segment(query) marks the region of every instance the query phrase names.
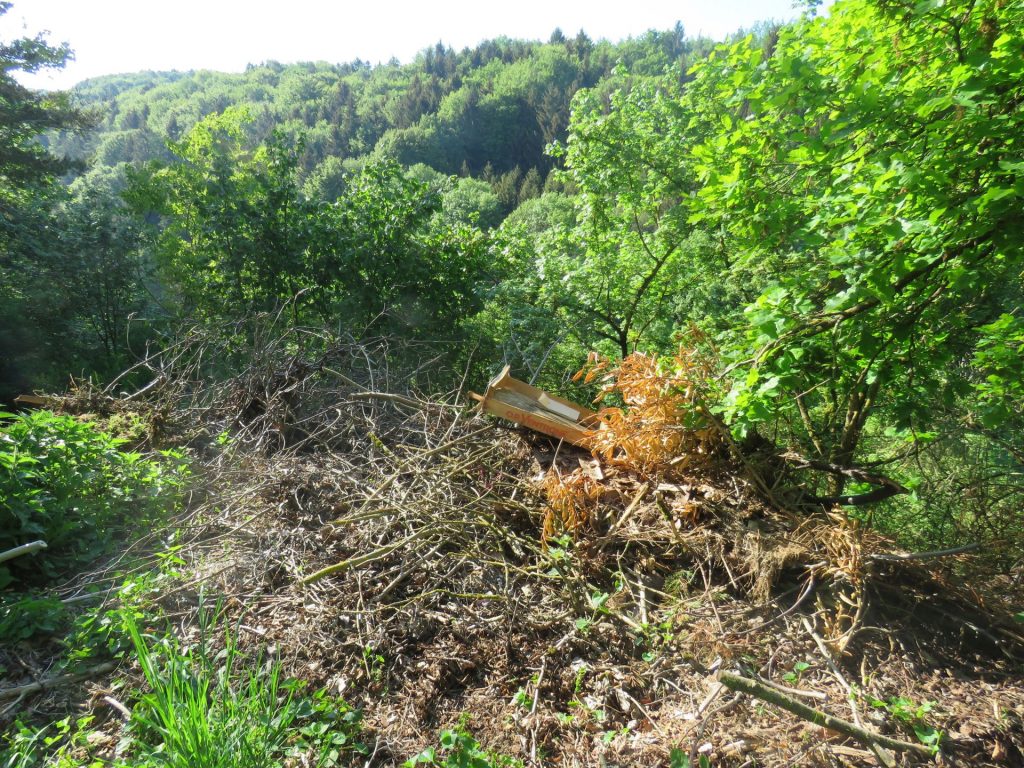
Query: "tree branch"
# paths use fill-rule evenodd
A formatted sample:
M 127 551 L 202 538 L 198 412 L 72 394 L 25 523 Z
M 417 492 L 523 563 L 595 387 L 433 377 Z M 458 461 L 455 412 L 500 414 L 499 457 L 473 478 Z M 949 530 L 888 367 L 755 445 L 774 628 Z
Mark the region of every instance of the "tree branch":
M 0 690 L 0 701 L 12 699 L 20 699 L 25 696 L 59 686 L 81 682 L 112 671 L 116 668 L 116 663 L 104 663 L 78 674 L 70 674 L 47 679 L 16 687 Z
M 22 555 L 33 554 L 47 547 L 46 541 L 38 540 L 5 551 L 0 553 L 0 563 L 10 560 Z
M 947 549 L 905 554 L 900 554 L 878 553 L 867 555 L 866 559 L 869 561 L 880 562 L 901 562 L 934 559 L 959 554 L 971 552 L 980 549 L 980 544 L 976 542 L 965 545 Z
M 922 757 L 933 758 L 933 751 L 929 747 L 900 740 L 871 732 L 854 724 L 809 706 L 777 690 L 745 677 L 724 671 L 719 673 L 718 680 L 729 689 L 747 694 L 779 707 L 817 725 L 854 738 L 867 746 L 881 746 L 898 752 L 910 752 Z

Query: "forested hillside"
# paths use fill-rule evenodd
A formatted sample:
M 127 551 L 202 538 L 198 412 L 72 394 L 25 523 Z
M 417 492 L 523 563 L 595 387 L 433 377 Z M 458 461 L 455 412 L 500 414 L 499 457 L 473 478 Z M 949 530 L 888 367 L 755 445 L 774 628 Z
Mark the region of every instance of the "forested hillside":
M 690 64 L 706 54 L 713 42 L 686 38 L 682 27 L 619 43 L 593 42 L 582 32 L 569 40 L 557 29 L 548 43 L 506 39 L 490 40 L 459 53 L 440 44 L 424 50 L 412 63 L 375 65 L 360 61 L 342 65 L 311 63 L 284 65 L 274 62 L 252 65 L 242 74 L 200 72 L 145 73 L 97 78 L 74 88 L 75 103 L 99 109 L 103 122 L 88 136 L 68 134 L 52 138 L 51 149 L 57 154 L 92 159 L 97 166 L 109 166 L 164 157 L 166 140 L 179 141 L 201 118 L 243 105 L 249 117 L 246 140 L 258 145 L 276 131 L 304 143 L 299 164 L 303 179 L 311 178 L 311 192 L 330 195 L 330 182 L 368 157 L 391 156 L 407 167 L 422 163 L 445 175 L 483 177 L 500 189 L 503 203 L 509 206 L 540 193 L 555 161 L 545 150 L 550 143 L 565 138 L 572 96 L 582 88 L 598 87 L 606 92 L 622 86 L 626 77 L 612 75 L 618 65 L 631 75 L 660 76 L 668 70 L 683 78 Z
M 54 95 L 21 88 L 11 73 L 62 65 L 71 53 L 39 38 L 0 45 L 0 400 L 45 391 L 34 403 L 79 416 L 7 413 L 0 438 L 0 551 L 46 538 L 51 546 L 0 563 L 0 641 L 48 637 L 27 663 L 13 651 L 0 659 L 18 680 L 55 659 L 138 658 L 134 683 L 154 692 L 118 723 L 61 725 L 60 766 L 99 756 L 113 765 L 175 765 L 176 680 L 187 667 L 245 712 L 217 711 L 240 732 L 259 733 L 264 758 L 230 758 L 225 766 L 384 764 L 435 765 L 915 765 L 941 754 L 954 765 L 1019 765 L 1024 758 L 1024 550 L 1024 3 L 1003 0 L 841 0 L 786 25 L 763 23 L 723 41 L 688 38 L 682 26 L 614 43 L 554 32 L 548 42 L 496 39 L 462 51 L 428 46 L 409 64 L 254 64 L 238 75 L 205 71 L 109 75 Z M 499 428 L 466 408 L 467 397 L 507 364 L 519 378 L 580 403 L 598 403 L 585 451 Z M 286 670 L 320 688 L 304 693 L 273 690 L 238 682 L 206 656 L 207 580 L 240 635 L 284 652 Z M 7 765 L 41 765 L 38 725 L 26 714 Z M 117 605 L 71 615 L 67 607 L 96 589 Z M 273 729 L 260 708 L 284 699 L 289 724 Z M 150 612 L 170 622 L 162 641 L 138 629 Z M 779 718 L 794 715 L 819 725 L 779 736 Z M 110 552 L 119 540 L 133 540 L 137 561 Z M 229 631 L 218 660 L 240 652 Z
M 181 254 L 164 259 L 157 253 L 180 235 L 162 205 L 198 203 L 189 184 L 231 186 L 231 197 L 214 200 L 192 225 L 235 234 L 234 225 L 248 217 L 249 246 L 234 245 L 236 259 L 255 261 L 248 248 L 273 250 L 281 263 L 291 262 L 293 252 L 326 247 L 323 263 L 305 264 L 328 284 L 340 278 L 323 274 L 341 268 L 342 250 L 329 240 L 339 234 L 336 211 L 329 212 L 320 204 L 332 202 L 340 209 L 368 163 L 366 190 L 383 189 L 402 175 L 406 204 L 400 237 L 431 220 L 434 233 L 450 241 L 459 227 L 467 252 L 457 272 L 463 275 L 459 323 L 445 318 L 448 337 L 486 304 L 489 290 L 512 265 L 483 253 L 502 249 L 468 232 L 492 230 L 527 201 L 516 218 L 545 229 L 547 218 L 573 216 L 572 179 L 551 173 L 563 164 L 551 149 L 566 140 L 572 98 L 582 87 L 608 94 L 637 80 L 670 76 L 683 80 L 691 63 L 711 50 L 711 40 L 686 38 L 680 26 L 619 43 L 593 42 L 582 32 L 569 40 L 557 29 L 548 43 L 498 39 L 458 53 L 438 45 L 424 50 L 411 64 L 261 64 L 235 75 L 210 72 L 119 74 L 82 83 L 67 97 L 92 128 L 70 124 L 47 133 L 43 142 L 51 154 L 78 164 L 63 186 L 46 188 L 55 199 L 22 214 L 42 223 L 47 213 L 61 217 L 60 247 L 48 247 L 27 272 L 11 269 L 11 280 L 26 280 L 16 293 L 26 301 L 11 312 L 32 322 L 11 324 L 11 371 L 0 378 L 0 394 L 8 398 L 27 387 L 57 385 L 69 375 L 114 374 L 132 357 L 128 350 L 182 315 L 178 300 L 199 295 L 182 285 L 168 292 L 170 276 L 186 263 Z M 270 264 L 261 280 L 275 284 L 267 301 L 247 301 L 246 309 L 263 308 L 296 290 L 295 277 L 283 278 Z M 376 316 L 401 288 L 377 286 L 384 294 L 345 289 L 348 297 Z M 141 177 L 171 177 L 194 161 L 207 167 L 191 179 L 157 189 Z M 383 282 L 393 281 L 397 262 L 373 268 Z M 416 291 L 429 302 L 444 303 L 443 291 Z M 349 211 L 371 222 L 382 211 Z M 129 328 L 124 321 L 134 313 L 147 321 Z M 283 194 L 296 205 L 294 211 L 280 211 Z M 82 276 L 104 272 L 103 287 Z M 225 257 L 223 245 L 211 243 L 215 259 Z M 355 235 L 376 249 L 375 234 Z M 202 248 L 186 236 L 179 243 Z M 420 275 L 439 272 L 426 264 Z M 301 241 L 289 241 L 302 228 Z

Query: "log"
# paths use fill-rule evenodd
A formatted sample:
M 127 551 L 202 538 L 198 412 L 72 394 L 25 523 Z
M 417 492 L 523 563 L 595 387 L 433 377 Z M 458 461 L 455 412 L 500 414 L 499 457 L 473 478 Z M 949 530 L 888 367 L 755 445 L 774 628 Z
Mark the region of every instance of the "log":
M 51 399 L 46 397 L 34 395 L 19 395 L 13 400 L 16 404 L 28 407 L 39 408 L 45 408 L 50 405 Z
M 934 755 L 933 750 L 925 745 L 907 742 L 871 732 L 850 722 L 813 708 L 781 692 L 756 681 L 733 673 L 723 671 L 718 674 L 718 681 L 732 690 L 748 694 L 768 703 L 775 705 L 810 722 L 856 739 L 866 746 L 879 746 L 900 752 L 911 752 L 918 756 L 931 759 Z

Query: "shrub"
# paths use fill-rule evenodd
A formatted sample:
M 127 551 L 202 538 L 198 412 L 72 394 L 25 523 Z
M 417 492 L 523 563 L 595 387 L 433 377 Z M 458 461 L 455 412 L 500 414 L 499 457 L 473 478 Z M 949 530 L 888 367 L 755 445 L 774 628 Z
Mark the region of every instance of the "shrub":
M 7 421 L 0 426 L 0 552 L 42 538 L 48 547 L 37 555 L 19 557 L 0 565 L 0 587 L 42 584 L 94 559 L 131 526 L 149 523 L 178 502 L 185 473 L 180 453 L 162 452 L 162 459 L 119 450 L 124 442 L 67 415 L 41 411 L 20 415 L 0 414 Z

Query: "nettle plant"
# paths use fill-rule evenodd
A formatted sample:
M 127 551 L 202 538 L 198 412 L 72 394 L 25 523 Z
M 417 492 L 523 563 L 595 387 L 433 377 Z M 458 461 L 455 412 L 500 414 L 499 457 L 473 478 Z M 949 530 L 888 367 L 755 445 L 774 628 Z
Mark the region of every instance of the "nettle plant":
M 182 455 L 168 450 L 153 456 L 119 450 L 125 442 L 71 417 L 44 410 L 20 415 L 0 413 L 0 552 L 41 538 L 48 547 L 36 555 L 19 557 L 0 565 L 0 588 L 38 585 L 66 573 L 98 556 L 130 526 L 149 523 L 176 505 L 187 473 Z

